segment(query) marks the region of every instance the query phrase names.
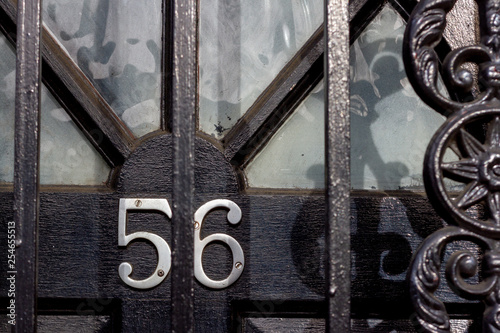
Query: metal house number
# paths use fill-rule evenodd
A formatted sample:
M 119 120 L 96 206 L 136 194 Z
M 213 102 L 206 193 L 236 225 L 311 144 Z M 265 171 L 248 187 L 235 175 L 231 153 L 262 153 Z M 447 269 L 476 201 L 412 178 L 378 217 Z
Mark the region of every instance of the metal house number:
M 226 234 L 216 233 L 201 239 L 200 233 L 204 219 L 209 212 L 218 208 L 228 209 L 227 218 L 230 224 L 238 224 L 242 216 L 241 210 L 237 204 L 232 201 L 224 199 L 215 199 L 204 204 L 195 212 L 193 221 L 194 233 L 194 274 L 196 279 L 205 286 L 216 289 L 223 289 L 234 283 L 241 276 L 244 266 L 244 253 L 239 243 L 232 237 Z M 126 246 L 134 239 L 146 239 L 154 245 L 158 254 L 158 263 L 154 273 L 146 279 L 138 280 L 130 278 L 133 268 L 128 262 L 120 263 L 119 270 L 119 276 L 125 284 L 138 289 L 147 289 L 155 287 L 161 283 L 169 273 L 171 266 L 171 251 L 169 245 L 162 237 L 150 232 L 137 232 L 127 235 L 126 230 L 128 218 L 127 211 L 136 210 L 160 211 L 171 218 L 172 212 L 167 199 L 156 199 L 128 198 L 119 200 L 118 246 Z M 210 244 L 217 241 L 227 244 L 231 250 L 233 259 L 232 270 L 226 279 L 216 281 L 211 279 L 205 274 L 202 263 L 203 250 Z

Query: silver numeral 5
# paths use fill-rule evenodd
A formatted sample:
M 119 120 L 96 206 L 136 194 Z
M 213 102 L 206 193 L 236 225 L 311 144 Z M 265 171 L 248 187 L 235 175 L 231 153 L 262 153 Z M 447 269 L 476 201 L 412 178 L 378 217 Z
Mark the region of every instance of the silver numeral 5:
M 158 255 L 158 264 L 154 273 L 149 277 L 140 281 L 132 279 L 128 276 L 132 273 L 133 267 L 128 263 L 121 263 L 119 267 L 119 275 L 123 282 L 132 287 L 140 289 L 147 289 L 155 287 L 164 280 L 171 268 L 171 251 L 167 242 L 162 238 L 155 234 L 147 232 L 136 232 L 126 236 L 126 227 L 128 219 L 127 212 L 130 210 L 153 210 L 162 212 L 171 218 L 172 214 L 168 201 L 165 199 L 120 199 L 119 212 L 118 237 L 118 246 L 127 246 L 132 240 L 140 238 L 148 240 L 153 243 L 156 248 Z
M 194 274 L 197 280 L 205 286 L 216 289 L 226 288 L 235 282 L 241 275 L 245 264 L 243 251 L 239 243 L 231 236 L 219 233 L 210 235 L 201 240 L 200 235 L 201 228 L 206 215 L 211 211 L 218 208 L 228 209 L 227 218 L 230 223 L 235 224 L 240 222 L 242 215 L 241 210 L 235 202 L 223 199 L 216 199 L 201 206 L 194 215 Z M 131 210 L 153 210 L 162 212 L 170 218 L 173 216 L 167 199 L 130 199 L 120 199 L 118 233 L 118 246 L 127 246 L 133 239 L 145 239 L 151 242 L 156 248 L 158 255 L 158 264 L 154 273 L 149 277 L 143 280 L 135 280 L 129 277 L 133 269 L 129 263 L 121 263 L 119 267 L 119 276 L 125 284 L 138 289 L 148 289 L 159 285 L 169 273 L 171 266 L 171 251 L 167 242 L 158 235 L 148 232 L 136 232 L 129 235 L 126 234 L 126 227 L 128 219 L 127 212 Z M 216 241 L 226 243 L 230 248 L 233 256 L 232 271 L 226 279 L 218 281 L 210 279 L 203 270 L 202 261 L 203 252 L 207 245 Z

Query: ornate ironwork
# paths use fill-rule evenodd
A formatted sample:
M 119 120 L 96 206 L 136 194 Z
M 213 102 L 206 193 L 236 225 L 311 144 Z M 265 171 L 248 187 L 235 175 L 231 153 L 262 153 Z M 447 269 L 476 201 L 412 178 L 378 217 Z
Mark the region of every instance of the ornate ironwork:
M 500 0 L 477 0 L 479 12 L 481 44 L 457 49 L 450 52 L 441 65 L 435 49 L 442 37 L 446 22 L 446 15 L 453 7 L 457 0 L 421 0 L 411 15 L 405 36 L 404 49 L 404 60 L 408 76 L 415 90 L 426 103 L 448 118 L 432 139 L 427 151 L 424 164 L 424 181 L 428 197 L 436 210 L 451 226 L 438 230 L 426 239 L 415 254 L 409 274 L 410 294 L 420 326 L 429 332 L 450 332 L 449 318 L 444 304 L 434 295 L 440 284 L 440 270 L 445 246 L 453 241 L 464 240 L 475 243 L 481 250 L 482 255 L 468 251 L 453 252 L 447 263 L 446 275 L 450 288 L 461 297 L 482 300 L 485 304 L 483 323 L 483 332 L 500 332 L 500 74 Z M 465 103 L 454 101 L 440 92 L 438 81 L 440 70 L 449 87 L 458 92 L 470 92 L 474 84 L 474 75 L 464 67 L 464 63 L 475 63 L 479 69 L 478 76 L 480 91 L 475 100 Z M 480 275 L 479 282 L 470 284 L 467 278 Z M 483 268 L 478 274 L 479 265 Z

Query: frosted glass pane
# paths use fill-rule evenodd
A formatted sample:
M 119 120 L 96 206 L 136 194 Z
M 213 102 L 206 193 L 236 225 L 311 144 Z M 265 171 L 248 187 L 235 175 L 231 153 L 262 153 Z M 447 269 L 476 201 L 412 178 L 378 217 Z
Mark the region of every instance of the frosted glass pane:
M 323 81 L 317 87 L 295 111 L 271 139 L 265 147 L 246 168 L 247 181 L 250 187 L 271 188 L 303 188 L 307 189 L 318 188 L 324 188 L 324 96 Z
M 323 0 L 284 0 L 280 1 L 262 0 L 249 1 L 235 0 L 202 0 L 200 4 L 200 36 L 199 53 L 200 75 L 199 83 L 200 103 L 199 122 L 201 130 L 218 138 L 222 137 L 238 120 L 272 81 L 284 66 L 320 26 L 323 21 Z
M 137 137 L 160 128 L 160 92 L 161 76 L 160 72 L 161 52 L 161 33 L 162 29 L 161 18 L 161 0 L 138 1 L 134 0 L 111 1 L 107 0 L 43 0 L 43 15 L 44 23 L 67 52 L 82 70 L 116 113 L 128 126 Z
M 443 117 L 425 105 L 414 92 L 406 76 L 402 60 L 402 45 L 405 23 L 392 7 L 386 6 L 381 12 L 367 27 L 351 47 L 351 87 L 351 186 L 356 189 L 379 189 L 384 190 L 407 189 L 423 189 L 422 173 L 425 150 L 433 135 L 444 121 Z M 294 113 L 248 166 L 246 172 L 249 186 L 267 188 L 324 188 L 324 111 L 323 90 L 318 88 Z
M 41 147 L 40 180 L 41 184 L 51 184 L 98 185 L 104 183 L 107 179 L 110 171 L 109 167 L 89 143 L 66 113 L 57 103 L 44 86 L 42 88 L 41 125 Z M 15 99 L 15 54 L 13 49 L 0 33 L 0 116 L 2 120 L 0 124 L 0 182 L 13 182 L 14 170 L 14 117 L 15 111 L 14 107 Z
M 15 51 L 6 39 L 4 35 L 0 33 L 0 120 L 0 182 L 13 182 L 14 154 L 14 119 L 15 107 L 14 103 L 15 99 L 15 65 L 16 60 Z
M 110 168 L 82 134 L 67 114 L 43 86 L 42 94 L 41 135 L 41 144 L 40 149 L 41 153 L 40 174 L 40 178 L 41 184 L 90 185 L 97 185 L 105 183 L 110 172 Z
M 396 11 L 388 5 L 381 12 L 367 27 L 351 47 L 351 56 L 350 60 L 351 72 L 351 186 L 356 189 L 423 189 L 422 174 L 423 160 L 428 143 L 438 128 L 445 121 L 443 117 L 425 105 L 413 90 L 406 76 L 402 59 L 402 46 L 405 23 Z

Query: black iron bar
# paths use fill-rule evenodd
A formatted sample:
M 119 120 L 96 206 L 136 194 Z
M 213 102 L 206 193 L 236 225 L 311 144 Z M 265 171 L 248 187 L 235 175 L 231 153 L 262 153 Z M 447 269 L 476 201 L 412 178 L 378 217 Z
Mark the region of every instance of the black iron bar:
M 36 332 L 37 284 L 37 231 L 38 227 L 39 177 L 40 90 L 41 86 L 40 80 L 41 68 L 40 50 L 41 28 L 41 7 L 40 0 L 19 0 L 18 5 L 17 28 L 17 47 L 15 121 L 14 214 L 14 221 L 17 229 L 16 270 L 16 299 L 17 322 L 15 328 L 15 332 Z
M 173 48 L 172 65 L 171 105 L 173 146 L 174 155 L 173 164 L 173 206 L 172 233 L 173 237 L 172 270 L 172 332 L 194 332 L 193 257 L 193 234 L 194 168 L 195 116 L 197 101 L 197 0 L 177 0 L 173 2 L 172 31 Z
M 326 139 L 325 150 L 327 173 L 327 224 L 326 228 L 327 274 L 326 296 L 328 305 L 327 332 L 348 332 L 350 327 L 350 183 L 349 106 L 349 35 L 348 0 L 325 0 L 326 45 L 325 49 L 326 105 Z
M 161 72 L 161 102 L 160 109 L 161 111 L 160 126 L 162 130 L 172 132 L 172 114 L 170 108 L 172 105 L 172 71 L 173 45 L 172 30 L 173 26 L 171 16 L 173 6 L 171 0 L 163 0 L 162 5 L 162 10 L 163 14 L 162 21 L 162 49 Z

